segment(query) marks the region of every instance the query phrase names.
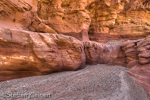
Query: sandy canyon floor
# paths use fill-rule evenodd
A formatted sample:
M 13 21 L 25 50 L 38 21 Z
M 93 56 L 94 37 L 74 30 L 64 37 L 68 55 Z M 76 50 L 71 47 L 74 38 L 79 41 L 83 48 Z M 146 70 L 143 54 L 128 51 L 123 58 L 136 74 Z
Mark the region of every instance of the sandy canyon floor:
M 141 87 L 137 85 L 131 77 L 127 74 L 128 68 L 127 68 L 120 66 L 107 65 L 103 64 L 100 64 L 96 65 L 87 65 L 86 68 L 76 71 L 69 71 L 65 72 L 55 73 L 49 75 L 37 76 L 23 78 L 0 82 L 0 99 L 3 100 L 150 100 L 147 95 Z

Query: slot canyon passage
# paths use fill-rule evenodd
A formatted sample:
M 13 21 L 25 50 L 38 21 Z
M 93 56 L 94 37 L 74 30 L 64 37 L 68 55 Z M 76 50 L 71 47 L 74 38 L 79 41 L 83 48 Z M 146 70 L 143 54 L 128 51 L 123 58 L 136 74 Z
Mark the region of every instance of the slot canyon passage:
M 0 99 L 3 100 L 150 100 L 150 0 L 0 0 Z

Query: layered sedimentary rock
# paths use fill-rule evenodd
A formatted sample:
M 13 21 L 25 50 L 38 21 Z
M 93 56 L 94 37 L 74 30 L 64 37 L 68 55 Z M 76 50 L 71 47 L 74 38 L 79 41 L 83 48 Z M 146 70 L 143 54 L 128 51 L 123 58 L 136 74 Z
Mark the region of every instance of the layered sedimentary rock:
M 43 33 L 38 33 L 26 31 L 22 31 L 13 29 L 0 28 L 0 81 L 11 79 L 24 77 L 37 75 L 48 74 L 58 71 L 75 70 L 85 67 L 85 63 L 93 65 L 94 64 L 102 64 L 121 65 L 126 66 L 130 68 L 129 73 L 132 77 L 134 77 L 137 83 L 144 88 L 146 92 L 150 95 L 149 84 L 149 69 L 150 69 L 149 65 L 150 61 L 149 50 L 150 37 L 134 41 L 127 41 L 120 45 L 108 45 L 91 41 L 87 41 L 83 42 L 77 39 L 72 37 L 59 34 Z
M 136 83 L 143 87 L 144 89 L 149 95 L 150 97 L 150 80 L 149 82 L 150 78 L 150 44 L 149 46 L 150 41 L 150 37 L 145 37 L 147 38 L 143 39 L 140 41 L 135 44 L 137 44 L 137 48 L 138 62 L 135 66 L 132 66 L 134 67 L 130 69 L 129 72 L 130 75 L 135 78 Z
M 138 64 L 136 65 L 132 68 L 130 69 L 128 73 L 129 73 L 131 77 L 135 78 L 135 82 L 142 87 L 143 87 L 143 88 L 148 94 L 150 97 L 150 80 L 149 82 L 150 78 L 149 75 L 150 77 L 150 64 L 140 65 L 142 64 Z
M 32 16 L 30 10 L 31 12 L 32 6 L 30 4 L 24 1 L 16 0 L 1 0 L 0 3 L 0 26 L 3 27 L 18 29 L 26 29 L 26 28 L 30 23 L 32 19 Z
M 149 83 L 150 77 L 149 78 L 150 74 L 150 53 L 149 55 L 150 49 L 150 44 L 149 46 L 150 41 L 150 37 L 149 36 L 147 37 L 146 38 L 132 41 L 128 41 L 121 44 L 121 48 L 123 51 L 125 55 L 125 60 L 127 64 L 127 66 L 125 67 L 131 68 L 128 73 L 134 78 L 135 78 L 136 83 L 140 85 L 140 86 L 144 88 L 144 89 L 148 94 L 150 97 L 150 81 Z
M 111 0 L 55 0 L 2 0 L 0 2 L 1 7 L 0 8 L 0 26 L 9 28 L 18 29 L 28 30 L 37 32 L 48 33 L 60 33 L 73 36 L 81 40 L 88 40 L 88 34 L 89 32 L 90 39 L 96 41 L 101 42 L 114 39 L 135 39 L 139 38 L 144 37 L 150 34 L 150 16 L 150 2 L 147 0 Z
M 58 33 L 60 33 L 73 36 L 81 40 L 88 40 L 88 31 L 91 20 L 89 14 L 89 13 L 85 8 L 85 6 L 86 0 L 78 0 L 70 1 L 67 7 L 66 3 L 67 5 L 67 1 L 65 0 L 64 1 L 58 0 L 51 0 L 53 1 L 46 0 L 42 0 L 38 2 L 38 8 L 37 12 L 38 16 L 42 21 L 44 24 L 50 27 L 56 31 Z
M 64 34 L 71 35 L 81 40 L 88 40 L 88 31 L 91 19 L 90 20 L 89 12 L 85 9 L 85 5 L 81 4 L 85 2 L 83 0 L 82 2 L 80 0 L 76 1 L 69 2 L 70 5 L 75 6 L 74 8 L 70 9 L 67 9 L 64 3 L 67 1 L 55 0 L 39 0 L 41 1 L 35 0 L 14 0 L 1 0 L 0 3 L 1 7 L 0 8 L 0 17 L 1 15 L 0 22 L 1 22 L 0 26 L 3 27 L 8 28 L 28 30 L 37 32 L 50 33 L 60 33 Z M 80 5 L 81 6 L 76 6 L 73 4 L 76 3 L 76 5 Z M 78 3 L 79 1 L 81 2 L 79 3 Z
M 126 4 L 122 12 L 118 14 L 118 16 L 116 20 L 116 25 L 113 27 L 116 27 L 110 30 L 110 34 L 118 34 L 116 33 L 125 34 L 130 34 L 136 36 L 146 36 L 150 33 L 148 33 L 150 30 L 150 10 L 148 9 L 150 5 L 149 6 L 149 1 L 143 0 L 131 0 L 130 2 Z
M 125 2 L 128 0 L 99 0 L 101 1 L 97 0 L 93 0 L 92 2 L 88 4 L 86 8 L 90 11 L 90 14 L 92 21 L 91 23 L 89 32 L 91 33 L 95 32 L 93 33 L 107 33 L 109 32 L 109 28 L 115 25 L 115 19 L 117 18 L 117 14 L 121 12 L 124 8 Z
M 29 76 L 37 75 L 48 74 L 52 72 L 68 70 L 76 70 L 80 68 L 84 67 L 85 63 L 90 64 L 104 64 L 123 65 L 131 69 L 129 72 L 130 75 L 135 78 L 136 82 L 144 88 L 150 96 L 150 81 L 149 83 L 150 69 L 149 65 L 150 63 L 150 56 L 149 52 L 150 48 L 150 36 L 144 39 L 133 41 L 129 41 L 124 43 L 120 45 L 106 45 L 99 43 L 88 41 L 83 42 L 79 40 L 90 40 L 89 39 L 96 41 L 101 42 L 114 39 L 135 39 L 145 37 L 150 34 L 150 0 L 0 0 L 0 28 L 0 50 L 0 81 L 10 79 Z M 59 35 L 56 33 L 61 33 L 69 36 Z
M 128 41 L 121 44 L 121 48 L 123 51 L 125 55 L 125 61 L 128 65 L 126 67 L 130 68 L 137 64 L 138 59 L 137 50 L 137 46 L 136 45 L 138 40 L 136 41 Z
M 15 30 L 11 29 L 0 28 L 0 81 L 5 80 L 16 78 L 31 76 L 36 75 L 48 74 L 57 71 L 72 70 L 76 70 L 84 67 L 85 63 L 85 58 L 84 47 L 82 42 L 72 37 L 62 35 L 58 35 L 47 33 L 36 33 L 32 32 Z
M 144 88 L 144 89 L 148 94 L 150 97 L 150 81 L 149 83 L 150 77 L 149 78 L 150 74 L 150 36 L 147 37 L 143 39 L 128 41 L 125 42 L 120 45 L 107 45 L 100 43 L 89 41 L 84 42 L 86 58 L 86 63 L 89 64 L 105 64 L 118 65 L 122 65 L 126 67 L 131 68 L 128 73 L 134 78 L 135 78 L 136 83 L 140 85 L 140 86 Z
M 95 40 L 99 42 L 101 42 L 114 39 L 136 39 L 148 36 L 150 33 L 149 34 L 150 28 L 150 8 L 149 10 L 150 4 L 148 0 L 99 0 L 93 0 L 93 2 L 89 3 L 86 8 L 89 10 L 91 18 L 91 22 L 89 32 L 90 38 L 91 40 Z

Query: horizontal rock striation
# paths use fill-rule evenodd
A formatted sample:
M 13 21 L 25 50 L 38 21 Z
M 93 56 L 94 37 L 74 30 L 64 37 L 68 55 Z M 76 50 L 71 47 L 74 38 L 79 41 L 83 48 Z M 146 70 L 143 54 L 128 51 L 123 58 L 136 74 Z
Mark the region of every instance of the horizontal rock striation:
M 144 89 L 148 94 L 150 97 L 150 76 L 149 78 L 150 74 L 150 53 L 149 55 L 150 51 L 150 44 L 149 46 L 150 41 L 150 37 L 145 37 L 147 38 L 143 39 L 135 44 L 137 44 L 136 48 L 137 46 L 137 51 L 138 61 L 135 66 L 134 66 L 130 69 L 128 73 L 133 77 L 135 78 L 136 83 L 143 87 Z
M 148 36 L 150 33 L 150 11 L 149 6 L 150 8 L 150 4 L 149 0 L 93 0 L 93 1 L 89 3 L 86 7 L 86 9 L 90 12 L 91 22 L 89 30 L 89 35 L 90 39 L 99 42 L 107 41 L 109 40 L 132 39 L 132 40 L 137 39 Z
M 51 0 L 53 1 L 47 0 L 1 0 L 0 3 L 1 7 L 0 8 L 0 27 L 14 29 L 30 30 L 30 31 L 46 33 L 60 33 L 73 36 L 81 40 L 87 40 L 89 39 L 88 35 L 88 31 L 91 20 L 89 13 L 85 8 L 83 3 L 85 2 L 83 1 L 79 3 L 77 2 L 81 0 L 70 2 L 70 5 L 74 6 L 74 3 L 81 5 L 75 8 L 69 9 L 65 7 L 65 1 L 62 2 L 61 0 Z
M 1 0 L 0 3 L 1 7 L 0 8 L 0 27 L 8 28 L 13 29 L 19 29 L 28 30 L 36 32 L 49 33 L 59 33 L 72 36 L 77 38 L 80 40 L 86 40 L 90 39 L 98 42 L 102 42 L 114 39 L 120 40 L 121 39 L 136 39 L 144 37 L 144 38 L 150 34 L 150 2 L 147 0 L 92 0 Z
M 144 89 L 148 94 L 150 97 L 150 76 L 149 78 L 150 74 L 150 38 L 149 36 L 143 39 L 132 41 L 128 41 L 121 44 L 121 48 L 125 54 L 126 57 L 125 57 L 127 65 L 126 67 L 131 68 L 128 72 L 131 76 L 131 77 L 135 78 L 136 83 L 143 87 Z

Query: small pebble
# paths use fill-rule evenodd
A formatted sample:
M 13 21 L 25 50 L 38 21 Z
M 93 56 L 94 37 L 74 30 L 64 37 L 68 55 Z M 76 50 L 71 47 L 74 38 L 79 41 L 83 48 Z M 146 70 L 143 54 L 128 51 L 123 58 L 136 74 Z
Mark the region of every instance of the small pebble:
M 26 87 L 24 84 L 23 87 Z

